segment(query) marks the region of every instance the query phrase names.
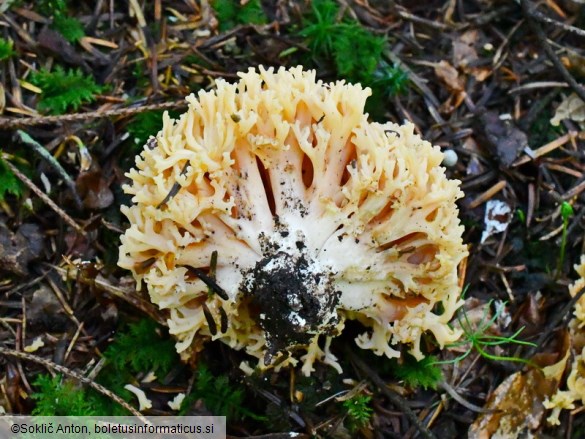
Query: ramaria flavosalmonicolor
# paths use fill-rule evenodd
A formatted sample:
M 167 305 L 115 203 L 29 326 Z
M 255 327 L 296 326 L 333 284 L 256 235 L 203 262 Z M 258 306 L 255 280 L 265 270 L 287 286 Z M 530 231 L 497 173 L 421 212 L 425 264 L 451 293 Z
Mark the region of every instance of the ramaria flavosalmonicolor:
M 462 242 L 456 200 L 462 196 L 458 181 L 446 179 L 440 150 L 413 133 L 413 124 L 370 123 L 363 109 L 371 90 L 343 82 L 325 83 L 316 80 L 314 71 L 303 71 L 301 67 L 277 70 L 260 68 L 243 73 L 235 85 L 217 79 L 217 89 L 188 96 L 189 110 L 176 121 L 165 115 L 163 129 L 148 141 L 129 174 L 132 183 L 124 189 L 132 196 L 133 206 L 121 208 L 131 224 L 121 241 L 119 266 L 131 270 L 139 285 L 144 281 L 153 302 L 168 312 L 168 323 L 183 359 L 197 353 L 208 339 L 220 340 L 257 358 L 259 368 L 301 364 L 304 375 L 310 375 L 317 360 L 342 370 L 330 349 L 331 340 L 342 332 L 346 319 L 358 320 L 367 330 L 356 339 L 357 346 L 391 358 L 401 356 L 395 345 L 406 343 L 417 360 L 423 358 L 420 345 L 422 333 L 431 332 L 440 346 L 457 340 L 459 333 L 447 325 L 460 304 L 456 268 L 468 252 Z

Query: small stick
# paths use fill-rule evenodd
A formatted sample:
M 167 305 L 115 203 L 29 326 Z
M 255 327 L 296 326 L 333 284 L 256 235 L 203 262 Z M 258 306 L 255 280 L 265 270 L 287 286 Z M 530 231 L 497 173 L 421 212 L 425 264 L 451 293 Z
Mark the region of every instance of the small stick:
M 150 424 L 150 422 L 137 410 L 121 398 L 103 386 L 68 368 L 37 356 L 12 349 L 3 347 L 0 346 L 0 354 L 36 363 L 42 365 L 48 369 L 52 369 L 63 374 L 71 377 L 91 387 L 100 393 L 111 399 L 127 410 L 146 424 Z
M 572 32 L 580 36 L 585 37 L 585 30 L 576 27 L 553 19 L 538 11 L 533 11 L 532 15 L 536 19 L 542 22 L 548 23 L 561 28 L 569 32 Z
M 40 198 L 47 204 L 66 222 L 72 227 L 80 234 L 83 234 L 84 232 L 83 228 L 76 223 L 67 213 L 60 208 L 45 194 L 27 177 L 23 174 L 8 160 L 4 160 L 4 162 L 10 169 L 15 175 L 18 178 L 36 194 Z
M 583 180 L 569 190 L 564 194 L 560 197 L 565 201 L 570 199 L 578 195 L 585 190 L 585 180 Z
M 157 103 L 157 104 L 144 105 L 139 107 L 129 107 L 103 111 L 97 111 L 64 115 L 50 116 L 44 116 L 28 118 L 14 118 L 0 117 L 0 130 L 10 130 L 22 127 L 56 123 L 84 121 L 90 119 L 101 118 L 105 118 L 117 116 L 128 116 L 149 111 L 186 108 L 189 104 L 181 99 L 181 101 Z
M 577 137 L 578 133 L 572 131 L 540 147 L 532 152 L 531 156 L 526 155 L 520 158 L 513 163 L 510 167 L 515 167 L 519 166 L 544 155 L 562 146 Z
M 133 306 L 142 312 L 148 315 L 159 324 L 163 326 L 168 326 L 166 320 L 158 311 L 153 304 L 136 295 L 135 290 L 130 288 L 123 288 L 111 284 L 104 278 L 100 274 L 96 277 L 89 277 L 73 263 L 65 258 L 68 268 L 47 264 L 47 265 L 65 278 L 80 282 L 84 284 L 94 286 L 100 290 L 120 299 Z
M 159 209 L 164 205 L 168 203 L 180 190 L 181 189 L 181 185 L 177 182 L 175 182 L 171 188 L 169 192 L 163 200 L 162 202 L 157 205 L 157 209 Z M 180 176 L 184 176 L 186 174 L 188 166 L 190 166 L 190 161 L 188 160 L 184 165 L 180 172 Z
M 495 413 L 499 410 L 490 409 L 486 409 L 478 406 L 466 400 L 457 393 L 457 391 L 444 380 L 439 383 L 439 386 L 445 390 L 451 397 L 461 405 L 473 412 L 480 413 Z
M 507 184 L 505 180 L 501 180 L 476 198 L 469 204 L 469 209 L 473 209 L 479 206 L 493 197 L 497 193 L 506 187 Z
M 216 283 L 214 279 L 205 274 L 201 269 L 189 266 L 189 271 L 191 271 L 202 281 L 216 294 L 224 300 L 229 300 L 228 294 Z

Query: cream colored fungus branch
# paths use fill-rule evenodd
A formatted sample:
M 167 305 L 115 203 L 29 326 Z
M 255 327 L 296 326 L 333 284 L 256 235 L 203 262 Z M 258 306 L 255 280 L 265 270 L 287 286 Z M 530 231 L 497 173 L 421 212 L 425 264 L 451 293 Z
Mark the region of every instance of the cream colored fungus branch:
M 442 347 L 461 335 L 447 325 L 460 304 L 456 268 L 466 253 L 455 201 L 462 196 L 458 181 L 447 179 L 441 166 L 442 152 L 413 133 L 413 124 L 369 123 L 363 108 L 371 90 L 342 82 L 326 84 L 316 80 L 314 71 L 303 71 L 301 67 L 276 70 L 260 68 L 240 74 L 240 81 L 234 85 L 218 79 L 216 89 L 188 96 L 189 110 L 175 121 L 165 114 L 163 129 L 148 142 L 128 175 L 132 183 L 123 189 L 133 196 L 131 206 L 121 208 L 131 225 L 122 237 L 119 265 L 132 271 L 139 285 L 144 282 L 153 302 L 167 311 L 170 331 L 177 339 L 177 349 L 185 359 L 202 349 L 205 340 L 216 339 L 257 358 L 260 367 L 301 363 L 304 374 L 310 375 L 317 360 L 342 370 L 329 348 L 331 339 L 342 332 L 346 318 L 360 321 L 365 331 L 356 340 L 357 346 L 391 358 L 400 356 L 397 344 L 407 344 L 415 358 L 423 358 L 419 343 L 424 332 L 431 333 Z M 214 280 L 221 294 L 208 294 L 213 252 L 218 252 Z

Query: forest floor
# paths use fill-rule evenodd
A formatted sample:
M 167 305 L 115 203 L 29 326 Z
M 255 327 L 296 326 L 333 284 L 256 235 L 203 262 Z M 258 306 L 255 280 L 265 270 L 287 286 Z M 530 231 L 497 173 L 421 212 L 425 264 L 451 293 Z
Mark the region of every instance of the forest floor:
M 584 252 L 585 172 L 585 62 L 585 10 L 577 0 L 520 1 L 476 0 L 468 1 L 296 0 L 147 0 L 72 2 L 68 0 L 0 1 L 0 408 L 9 413 L 54 415 L 77 414 L 127 414 L 137 408 L 137 398 L 123 386 L 130 383 L 144 390 L 152 405 L 146 415 L 178 414 L 167 403 L 185 393 L 178 413 L 227 415 L 229 434 L 238 437 L 284 438 L 289 437 L 379 437 L 518 437 L 530 431 L 544 437 L 573 438 L 585 436 L 585 417 L 578 404 L 560 413 L 560 425 L 549 425 L 543 403 L 563 388 L 580 345 L 569 328 L 574 304 L 568 287 L 579 278 L 574 268 Z M 374 120 L 412 121 L 421 136 L 448 152 L 447 176 L 460 180 L 465 195 L 458 203 L 469 255 L 458 270 L 465 303 L 455 323 L 464 329 L 463 342 L 442 350 L 427 340 L 428 360 L 418 364 L 405 353 L 402 360 L 387 360 L 358 349 L 352 340 L 359 329 L 350 326 L 331 346 L 344 367 L 343 375 L 322 364 L 309 379 L 293 369 L 248 378 L 238 366 L 247 356 L 220 343 L 208 343 L 194 365 L 180 363 L 165 325 L 165 316 L 138 290 L 130 273 L 117 267 L 119 237 L 128 225 L 119 208 L 130 201 L 121 188 L 146 140 L 160 129 L 162 112 L 182 113 L 188 93 L 212 88 L 217 77 L 233 81 L 251 66 L 299 66 L 316 69 L 319 79 L 360 82 L 374 90 L 367 109 Z M 541 368 L 557 364 L 556 370 L 545 374 Z

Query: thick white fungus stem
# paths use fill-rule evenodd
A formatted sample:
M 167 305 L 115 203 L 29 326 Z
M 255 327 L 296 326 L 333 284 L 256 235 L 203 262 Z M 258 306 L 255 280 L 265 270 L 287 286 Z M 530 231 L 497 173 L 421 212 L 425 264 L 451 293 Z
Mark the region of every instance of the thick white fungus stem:
M 366 330 L 356 341 L 360 347 L 391 357 L 400 356 L 397 344 L 408 343 L 415 358 L 423 358 L 420 343 L 423 333 L 432 333 L 440 345 L 457 340 L 460 334 L 447 325 L 459 305 L 456 267 L 467 253 L 462 241 L 455 201 L 462 196 L 458 181 L 446 179 L 440 150 L 414 134 L 413 124 L 369 123 L 363 108 L 371 90 L 342 82 L 326 84 L 316 80 L 315 73 L 298 68 L 273 70 L 261 68 L 240 74 L 241 80 L 233 85 L 218 79 L 216 90 L 188 96 L 189 110 L 175 121 L 165 115 L 163 129 L 147 145 L 128 176 L 133 182 L 124 190 L 132 196 L 133 206 L 121 208 L 132 224 L 122 238 L 119 265 L 132 271 L 139 284 L 144 281 L 153 302 L 169 312 L 169 328 L 178 340 L 177 348 L 185 359 L 201 349 L 205 340 L 218 339 L 259 359 L 259 366 L 295 364 L 300 358 L 303 372 L 309 376 L 317 360 L 341 370 L 328 345 L 341 332 L 346 319 L 360 320 Z M 214 271 L 210 261 L 215 252 L 218 260 Z M 325 350 L 318 345 L 321 337 L 327 338 Z M 208 287 L 210 277 L 217 286 Z

